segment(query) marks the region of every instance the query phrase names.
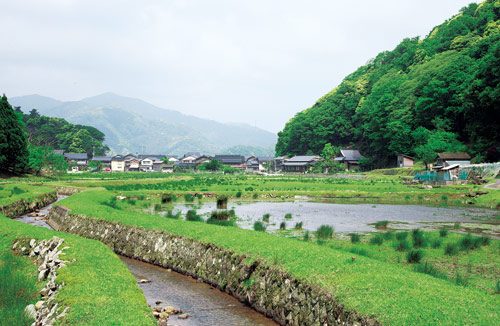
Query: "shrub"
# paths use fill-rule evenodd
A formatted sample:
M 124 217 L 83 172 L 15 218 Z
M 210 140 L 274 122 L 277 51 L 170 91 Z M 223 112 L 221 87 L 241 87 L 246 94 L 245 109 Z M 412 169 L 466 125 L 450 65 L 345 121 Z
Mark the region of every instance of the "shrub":
M 304 229 L 303 228 L 303 222 L 297 222 L 295 225 L 295 229 L 300 230 Z
M 258 231 L 265 232 L 266 230 L 266 226 L 260 221 L 255 221 L 253 227 L 255 231 Z
M 394 237 L 394 233 L 390 231 L 389 232 L 385 232 L 383 235 L 384 239 L 387 240 L 392 240 Z
M 400 241 L 405 240 L 406 240 L 407 236 L 408 236 L 408 232 L 399 232 L 397 233 L 396 234 L 396 239 Z
M 169 203 L 173 201 L 175 197 L 174 196 L 172 193 L 164 193 L 166 194 L 162 194 L 161 201 L 163 203 Z
M 441 200 L 446 201 L 448 200 L 448 196 L 446 195 L 442 195 L 441 198 Z
M 179 210 L 178 212 L 174 214 L 172 210 L 168 210 L 165 215 L 166 218 L 177 219 L 178 219 L 181 217 L 181 213 Z
M 162 210 L 162 205 L 160 204 L 155 204 L 154 207 L 154 211 L 155 211 L 157 212 Z
M 266 213 L 267 214 L 264 214 L 262 218 L 263 222 L 269 222 L 270 218 L 270 214 Z
M 379 221 L 375 223 L 375 228 L 378 229 L 385 229 L 383 230 L 387 229 L 389 222 L 390 221 Z
M 216 207 L 219 209 L 226 209 L 227 207 L 228 200 L 228 196 L 226 195 L 219 195 L 221 196 L 217 196 L 216 203 Z
M 490 243 L 490 238 L 484 236 L 480 238 L 481 240 L 481 245 L 484 246 L 488 246 Z
M 204 220 L 197 214 L 196 210 L 188 210 L 186 214 L 186 220 L 188 221 L 192 221 L 199 222 Z
M 410 248 L 409 242 L 407 240 L 403 239 L 404 240 L 400 240 L 395 246 L 395 248 L 396 250 L 401 252 L 409 250 Z
M 461 227 L 461 223 L 457 222 L 455 222 L 453 228 L 456 229 L 460 228 Z
M 280 230 L 286 230 L 286 222 L 284 221 L 280 223 Z
M 253 193 L 252 197 L 253 199 L 257 199 L 258 198 L 258 194 L 257 193 Z
M 440 237 L 446 237 L 448 234 L 448 229 L 444 227 L 440 229 L 439 232 Z
M 494 291 L 496 294 L 500 294 L 500 280 L 497 280 L 494 290 Z
M 286 215 L 285 213 L 285 219 L 292 219 L 292 214 L 291 213 L 287 213 Z
M 415 263 L 420 263 L 420 262 L 423 257 L 423 251 L 419 250 L 410 250 L 407 255 L 407 259 L 408 263 L 412 264 Z
M 445 255 L 452 256 L 457 255 L 459 251 L 458 245 L 454 243 L 449 243 L 445 246 L 444 253 Z
M 379 246 L 383 244 L 384 240 L 382 235 L 378 234 L 377 234 L 370 239 L 370 244 L 375 245 L 379 245 Z
M 213 219 L 224 220 L 226 221 L 234 217 L 234 210 L 228 210 L 230 211 L 224 210 L 215 210 L 211 212 L 210 218 Z
M 418 229 L 413 229 L 412 232 L 413 247 L 416 248 L 421 248 L 426 246 L 426 243 L 423 232 Z
M 317 229 L 316 234 L 319 240 L 320 239 L 324 240 L 329 239 L 333 237 L 334 231 L 333 227 L 328 225 L 322 225 Z
M 25 193 L 26 191 L 23 190 L 16 186 L 14 186 L 11 190 L 11 196 L 14 195 Z
M 184 200 L 187 202 L 193 202 L 194 200 L 194 196 L 188 193 L 186 194 L 184 194 Z
M 203 198 L 203 194 L 198 193 L 194 196 L 198 199 L 201 200 Z
M 127 203 L 130 205 L 135 206 L 136 204 L 136 200 L 128 199 L 127 198 Z
M 303 241 L 307 242 L 308 241 L 310 240 L 310 232 L 308 231 L 306 231 L 303 236 Z
M 421 195 L 419 195 L 418 198 L 418 200 L 422 200 L 425 198 Z
M 350 233 L 352 234 L 349 234 L 351 242 L 352 243 L 359 243 L 360 241 L 360 235 L 355 233 Z
M 462 238 L 459 242 L 460 246 L 461 249 L 468 252 L 468 251 L 479 248 L 482 244 L 483 242 L 482 238 L 477 237 L 473 237 L 469 232 L 467 235 Z
M 109 200 L 101 202 L 101 204 L 115 209 L 119 210 L 122 208 L 118 206 L 118 203 L 116 197 L 113 197 L 109 199 Z
M 441 246 L 441 240 L 439 239 L 434 239 L 433 241 L 432 239 L 431 246 L 434 249 L 440 248 Z
M 241 191 L 237 191 L 235 196 L 237 197 L 235 198 L 241 198 L 242 196 L 242 192 Z

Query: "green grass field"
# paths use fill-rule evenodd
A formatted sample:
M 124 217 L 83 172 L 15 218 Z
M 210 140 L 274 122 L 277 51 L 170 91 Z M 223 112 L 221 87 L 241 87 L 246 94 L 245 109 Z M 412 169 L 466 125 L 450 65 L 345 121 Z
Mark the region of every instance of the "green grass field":
M 60 257 L 65 260 L 77 259 L 58 271 L 57 281 L 66 283 L 58 293 L 57 300 L 62 306 L 71 307 L 61 325 L 155 325 L 156 323 L 147 304 L 142 292 L 137 285 L 135 279 L 126 266 L 111 250 L 100 242 L 84 239 L 79 237 L 25 224 L 0 215 L 0 275 L 2 279 L 0 286 L 0 300 L 5 287 L 2 271 L 8 261 L 5 257 L 11 256 L 11 248 L 15 240 L 20 238 L 51 239 L 54 235 L 66 240 L 62 246 L 69 246 Z M 38 292 L 33 293 L 33 287 L 40 289 L 40 284 L 36 284 L 37 267 L 24 256 L 15 258 L 20 267 L 19 272 L 26 276 L 25 285 L 29 290 L 29 295 L 19 301 L 15 308 L 4 306 L 4 300 L 0 301 L 0 315 L 1 325 L 17 325 L 3 322 L 5 314 L 20 316 L 19 312 L 23 310 L 27 304 L 36 302 L 39 298 Z
M 369 257 L 356 254 L 356 261 L 352 260 L 353 254 L 344 249 L 331 248 L 340 245 L 324 241 L 324 245 L 287 238 L 260 232 L 167 218 L 130 210 L 123 204 L 115 208 L 102 202 L 111 202 L 116 193 L 104 190 L 92 190 L 77 194 L 60 202 L 60 204 L 70 208 L 75 213 L 145 228 L 166 230 L 171 233 L 208 242 L 233 250 L 238 253 L 245 253 L 256 259 L 260 258 L 280 264 L 294 276 L 306 280 L 334 293 L 337 298 L 349 308 L 368 316 L 375 315 L 386 325 L 487 325 L 497 323 L 500 317 L 500 296 L 495 295 L 478 285 L 470 286 L 457 285 L 449 280 L 417 272 L 410 268 L 381 257 Z M 479 250 L 493 250 L 487 255 L 494 254 L 494 243 L 488 248 L 484 247 Z M 455 236 L 450 234 L 450 240 Z
M 24 183 L 12 183 L 4 184 L 0 183 L 0 207 L 16 202 L 20 200 L 28 200 L 31 198 L 47 193 L 53 192 L 56 190 L 52 187 L 48 186 L 35 185 Z

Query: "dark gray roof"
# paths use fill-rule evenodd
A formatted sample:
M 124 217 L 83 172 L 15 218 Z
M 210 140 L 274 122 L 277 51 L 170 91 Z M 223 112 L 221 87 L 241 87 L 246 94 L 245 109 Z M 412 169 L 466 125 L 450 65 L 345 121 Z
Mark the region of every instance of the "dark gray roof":
M 319 158 L 319 156 L 295 156 L 289 159 L 284 163 L 286 163 L 291 162 L 289 163 L 298 162 L 309 162 L 315 160 Z
M 335 158 L 335 160 L 340 161 L 359 161 L 359 160 L 364 157 L 360 154 L 359 150 L 353 149 L 342 149 L 340 150 L 341 154 L 340 157 Z
M 241 155 L 215 155 L 215 159 L 220 161 L 224 164 L 241 164 L 245 163 L 245 157 Z
M 94 156 L 92 159 L 92 161 L 99 161 L 106 162 L 110 162 L 112 158 L 111 157 L 103 156 Z
M 64 153 L 64 155 L 67 159 L 72 160 L 88 160 L 88 156 L 87 153 Z
M 123 161 L 124 159 L 125 158 L 119 155 L 117 155 L 112 157 L 112 161 Z
M 275 159 L 272 157 L 257 157 L 257 158 L 260 163 L 267 162 L 271 162 Z
M 53 153 L 57 155 L 64 155 L 64 150 L 54 150 Z
M 196 158 L 201 156 L 200 152 L 189 152 L 185 154 L 184 155 L 182 158 L 189 157 L 187 156 L 192 156 Z

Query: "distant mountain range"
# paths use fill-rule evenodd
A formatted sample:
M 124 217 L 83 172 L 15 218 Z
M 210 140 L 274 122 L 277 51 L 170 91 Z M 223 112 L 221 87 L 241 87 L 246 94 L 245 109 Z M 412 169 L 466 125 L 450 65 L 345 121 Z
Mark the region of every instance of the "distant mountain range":
M 180 155 L 192 151 L 197 151 L 209 154 L 223 153 L 225 149 L 237 147 L 246 152 L 241 155 L 258 154 L 251 151 L 273 154 L 277 136 L 270 132 L 246 124 L 222 123 L 183 114 L 177 111 L 160 108 L 139 99 L 121 96 L 111 93 L 106 93 L 92 97 L 86 98 L 79 101 L 72 101 L 64 102 L 51 98 L 38 95 L 30 95 L 10 98 L 9 102 L 14 106 L 19 106 L 26 113 L 35 108 L 43 115 L 63 118 L 72 123 L 93 126 L 106 134 L 105 142 L 114 153 L 156 153 Z

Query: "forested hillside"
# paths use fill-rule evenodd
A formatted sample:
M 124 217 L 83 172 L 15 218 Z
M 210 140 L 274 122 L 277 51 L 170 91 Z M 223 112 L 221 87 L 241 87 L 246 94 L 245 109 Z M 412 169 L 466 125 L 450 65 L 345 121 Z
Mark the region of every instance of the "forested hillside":
M 459 14 L 433 29 L 425 39 L 413 38 L 404 39 L 393 51 L 382 52 L 349 76 L 336 88 L 320 99 L 310 108 L 299 113 L 288 122 L 279 135 L 276 149 L 277 155 L 311 153 L 320 154 L 326 143 L 336 146 L 358 146 L 374 166 L 383 166 L 396 154 L 402 153 L 430 161 L 436 151 L 468 151 L 476 161 L 492 160 L 500 143 L 500 0 L 489 0 L 479 4 L 471 4 L 461 10 Z
M 22 117 L 30 144 L 37 146 L 48 146 L 54 149 L 59 149 L 68 152 L 74 152 L 81 153 L 85 152 L 89 154 L 103 155 L 110 149 L 105 145 L 103 145 L 105 134 L 93 127 L 89 126 L 71 124 L 64 119 L 44 116 L 39 114 L 37 110 L 33 109 L 27 114 L 23 114 Z M 17 107 L 15 109 L 19 112 L 21 108 Z

